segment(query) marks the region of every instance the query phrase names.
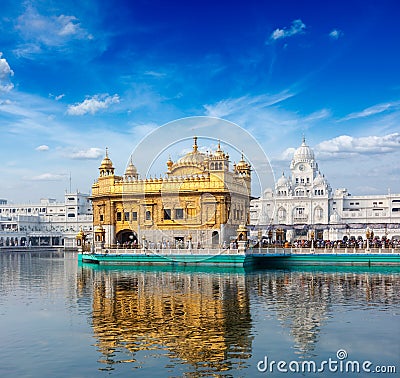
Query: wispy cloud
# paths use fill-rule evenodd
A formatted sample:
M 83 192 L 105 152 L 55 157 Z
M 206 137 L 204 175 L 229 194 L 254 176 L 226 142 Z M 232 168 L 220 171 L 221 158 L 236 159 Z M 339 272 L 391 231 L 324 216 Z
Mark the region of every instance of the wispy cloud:
M 342 135 L 332 139 L 321 142 L 314 148 L 319 157 L 330 157 L 343 155 L 347 156 L 364 154 L 368 155 L 373 154 L 389 153 L 391 152 L 400 151 L 400 133 L 393 133 L 388 135 L 380 136 L 354 137 L 346 135 Z
M 58 174 L 48 173 L 44 173 L 42 174 L 30 177 L 26 176 L 23 178 L 24 180 L 33 181 L 61 181 L 65 179 L 66 175 L 67 174 Z
M 49 146 L 45 145 L 41 145 L 35 148 L 37 149 L 34 150 L 41 151 L 48 151 L 50 149 Z
M 99 110 L 103 110 L 108 108 L 111 104 L 119 103 L 120 99 L 117 94 L 111 96 L 107 94 L 99 94 L 92 97 L 87 98 L 81 103 L 76 104 L 68 106 L 67 114 L 76 116 L 79 115 L 83 115 L 88 113 L 93 114 L 97 113 Z
M 249 131 L 268 151 L 269 156 L 280 156 L 284 147 L 290 141 L 295 139 L 301 142 L 301 133 L 310 128 L 321 123 L 321 121 L 329 121 L 331 114 L 330 109 L 322 109 L 306 115 L 302 115 L 295 111 L 291 111 L 286 108 L 280 103 L 298 94 L 287 90 L 280 93 L 271 95 L 247 96 L 222 100 L 214 104 L 203 105 L 207 116 L 224 118 L 235 123 Z M 280 160 L 283 158 L 279 157 L 276 159 Z
M 136 135 L 139 138 L 143 138 L 149 134 L 157 129 L 160 125 L 159 125 L 155 123 L 139 124 L 136 123 L 131 125 L 132 127 L 130 131 L 131 133 Z
M 0 91 L 10 91 L 14 86 L 10 79 L 14 74 L 13 70 L 10 67 L 6 59 L 1 57 L 3 56 L 2 52 L 0 52 Z
M 95 148 L 93 147 L 85 150 L 81 150 L 74 152 L 72 152 L 68 157 L 72 159 L 84 160 L 97 159 L 103 156 L 104 152 L 104 151 L 99 148 Z
M 156 78 L 161 78 L 166 76 L 166 73 L 155 71 L 149 70 L 144 72 L 144 75 L 149 76 Z
M 51 92 L 49 95 L 50 98 L 54 98 L 57 102 L 58 101 L 65 97 L 65 94 L 55 95 L 54 96 Z
M 305 32 L 306 26 L 300 19 L 296 19 L 298 20 L 294 20 L 289 28 L 285 27 L 281 29 L 279 28 L 275 29 L 272 33 L 269 38 L 270 41 L 275 41 L 281 39 L 287 38 L 293 36 L 297 34 L 301 34 Z
M 15 28 L 19 33 L 22 39 L 22 43 L 14 50 L 17 56 L 22 56 L 28 58 L 33 55 L 43 52 L 43 50 L 52 49 L 65 50 L 68 42 L 74 40 L 92 40 L 94 36 L 81 26 L 81 24 L 75 16 L 62 14 L 57 16 L 53 15 L 48 16 L 39 13 L 33 6 L 29 5 L 26 9 L 24 13 L 19 16 L 16 22 Z
M 314 112 L 303 118 L 303 122 L 306 123 L 310 123 L 319 120 L 325 119 L 331 116 L 331 111 L 328 109 L 322 109 L 315 112 Z
M 288 91 L 284 91 L 277 94 L 271 95 L 267 95 L 251 96 L 249 95 L 236 98 L 225 99 L 220 101 L 215 104 L 208 104 L 204 105 L 205 110 L 207 116 L 216 117 L 223 117 L 238 113 L 245 109 L 250 108 L 254 110 L 271 106 L 281 102 L 295 95 L 295 94 Z
M 378 104 L 367 108 L 359 112 L 355 112 L 348 115 L 341 119 L 339 120 L 342 121 L 346 121 L 352 119 L 363 118 L 371 116 L 391 110 L 396 110 L 400 109 L 400 101 L 393 101 L 395 102 L 390 102 Z
M 336 29 L 334 29 L 329 33 L 329 37 L 334 40 L 338 40 L 339 38 L 343 37 L 344 33 L 340 30 Z

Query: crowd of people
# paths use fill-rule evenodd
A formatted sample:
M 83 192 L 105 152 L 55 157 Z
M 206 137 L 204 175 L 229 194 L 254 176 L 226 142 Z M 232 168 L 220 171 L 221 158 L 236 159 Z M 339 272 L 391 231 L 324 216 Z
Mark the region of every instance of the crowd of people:
M 331 240 L 314 240 L 314 243 L 310 240 L 297 239 L 292 242 L 284 241 L 273 241 L 269 242 L 267 239 L 263 239 L 261 243 L 261 248 L 266 248 L 272 246 L 276 246 L 288 248 L 292 247 L 297 248 L 321 248 L 325 249 L 340 248 L 353 248 L 366 249 L 367 247 L 372 248 L 391 249 L 396 248 L 400 248 L 400 239 L 393 239 L 381 238 L 375 237 L 367 240 L 361 238 L 357 239 Z M 256 246 L 258 247 L 258 243 Z

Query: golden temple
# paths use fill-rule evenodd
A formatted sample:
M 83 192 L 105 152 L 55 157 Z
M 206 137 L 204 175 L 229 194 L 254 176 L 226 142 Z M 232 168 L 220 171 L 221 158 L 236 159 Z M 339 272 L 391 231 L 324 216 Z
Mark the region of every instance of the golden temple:
M 248 223 L 251 194 L 251 166 L 245 161 L 243 153 L 240 161 L 231 168 L 228 154 L 223 151 L 219 142 L 215 152 L 207 153 L 200 152 L 197 143 L 197 137 L 194 137 L 192 150 L 174 162 L 169 158 L 167 162 L 167 171 L 164 177 L 156 178 L 140 178 L 137 169 L 131 160 L 123 176 L 116 175 L 114 166 L 108 155 L 108 150 L 99 168 L 99 177 L 92 187 L 93 218 L 94 226 L 105 231 L 105 246 L 137 246 L 148 242 L 150 247 L 173 248 L 187 247 L 189 243 L 196 248 L 225 246 L 236 237 L 236 231 L 239 225 Z

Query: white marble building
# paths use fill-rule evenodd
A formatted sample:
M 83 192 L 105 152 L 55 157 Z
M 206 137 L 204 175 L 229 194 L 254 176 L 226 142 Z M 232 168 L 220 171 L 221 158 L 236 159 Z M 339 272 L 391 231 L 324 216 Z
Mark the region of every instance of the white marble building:
M 265 190 L 262 197 L 251 201 L 250 212 L 250 225 L 254 235 L 261 235 L 272 240 L 283 240 L 292 241 L 296 239 L 310 239 L 313 233 L 315 239 L 334 240 L 341 240 L 348 238 L 365 238 L 367 229 L 377 237 L 400 238 L 400 194 L 393 194 L 358 196 L 353 196 L 345 189 L 332 190 L 327 180 L 320 171 L 313 152 L 304 139 L 301 145 L 295 152 L 290 165 L 290 175 L 283 174 L 276 182 L 275 188 L 270 188 Z
M 37 203 L 19 204 L 10 204 L 3 200 L 0 204 L 0 246 L 22 246 L 31 245 L 35 246 L 40 245 L 44 246 L 57 245 L 68 247 L 76 247 L 76 236 L 80 229 L 88 232 L 90 239 L 93 226 L 92 206 L 88 194 L 84 194 L 77 192 L 65 194 L 64 202 L 58 202 L 54 199 L 46 198 Z

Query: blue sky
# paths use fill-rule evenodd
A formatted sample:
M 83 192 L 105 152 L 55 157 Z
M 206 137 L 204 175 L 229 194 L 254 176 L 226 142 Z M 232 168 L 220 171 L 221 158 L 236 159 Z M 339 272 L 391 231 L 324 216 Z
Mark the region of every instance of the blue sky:
M 117 173 L 122 174 L 132 151 L 149 132 L 166 123 L 183 117 L 200 116 L 220 117 L 238 124 L 253 135 L 265 151 L 277 176 L 288 171 L 291 154 L 305 136 L 308 144 L 314 149 L 321 170 L 333 188 L 346 187 L 354 194 L 400 193 L 400 55 L 398 19 L 400 7 L 397 1 L 249 1 L 244 2 L 212 1 L 58 1 L 38 0 L 26 1 L 2 0 L 0 7 L 0 91 L 1 173 L 0 196 L 12 202 L 36 201 L 42 197 L 54 197 L 61 200 L 72 179 L 72 189 L 88 192 L 98 173 L 98 168 L 107 146 Z

